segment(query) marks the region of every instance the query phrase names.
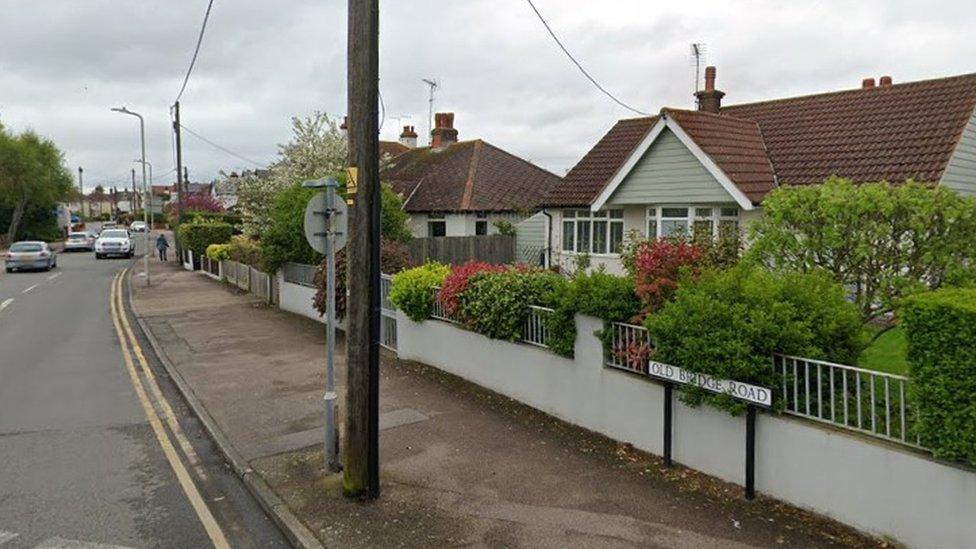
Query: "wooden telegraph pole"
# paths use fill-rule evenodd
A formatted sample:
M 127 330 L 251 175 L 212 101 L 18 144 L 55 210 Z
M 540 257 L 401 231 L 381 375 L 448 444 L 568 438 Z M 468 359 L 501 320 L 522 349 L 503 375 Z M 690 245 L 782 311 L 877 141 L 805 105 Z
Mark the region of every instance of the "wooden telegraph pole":
M 379 497 L 378 452 L 379 349 L 380 305 L 380 200 L 378 134 L 378 0 L 348 0 L 348 94 L 350 178 L 347 185 L 350 204 L 347 284 L 349 296 L 347 339 L 347 406 L 343 489 L 346 496 L 373 499 Z

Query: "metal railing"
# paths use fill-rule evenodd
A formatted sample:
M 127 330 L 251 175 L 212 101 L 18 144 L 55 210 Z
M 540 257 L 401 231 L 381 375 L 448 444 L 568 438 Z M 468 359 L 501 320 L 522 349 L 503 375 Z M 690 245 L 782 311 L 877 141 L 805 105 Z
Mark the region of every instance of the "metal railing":
M 459 322 L 449 316 L 440 302 L 440 294 L 441 288 L 436 286 L 432 288 L 433 302 L 431 316 L 436 319 L 457 324 Z
M 397 350 L 397 324 L 395 308 L 389 300 L 389 294 L 392 283 L 392 275 L 381 274 L 380 288 L 381 306 L 380 344 L 389 349 L 395 351 Z
M 643 374 L 648 374 L 648 360 L 650 353 L 650 338 L 647 329 L 641 326 L 617 322 L 608 322 L 605 327 L 607 339 L 604 354 L 604 362 L 607 366 Z
M 529 305 L 529 314 L 524 324 L 522 341 L 529 344 L 545 348 L 548 348 L 549 332 L 547 324 L 547 320 L 555 311 L 551 308 Z
M 286 282 L 297 284 L 309 287 L 315 287 L 314 281 L 316 266 L 298 263 L 289 262 L 284 264 L 282 268 L 283 277 Z
M 800 357 L 778 354 L 773 354 L 773 366 L 782 376 L 781 396 L 786 413 L 916 447 L 920 447 L 914 428 L 914 416 L 908 398 L 908 377 Z

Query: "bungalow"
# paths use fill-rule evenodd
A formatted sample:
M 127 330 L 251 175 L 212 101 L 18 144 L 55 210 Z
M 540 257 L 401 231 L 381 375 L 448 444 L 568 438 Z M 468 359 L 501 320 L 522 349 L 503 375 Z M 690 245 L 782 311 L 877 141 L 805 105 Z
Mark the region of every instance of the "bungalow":
M 549 261 L 571 269 L 578 255 L 590 254 L 593 265 L 604 264 L 610 272 L 622 271 L 619 255 L 624 238 L 633 231 L 645 237 L 665 237 L 677 231 L 711 231 L 715 235 L 724 224 L 743 230 L 761 215 L 763 198 L 777 186 L 818 184 L 833 174 L 860 182 L 913 180 L 945 185 L 967 195 L 976 195 L 976 73 L 894 85 L 890 76 L 864 79 L 860 88 L 800 97 L 729 106 L 722 106 L 723 92 L 715 89 L 715 67 L 706 68 L 705 89 L 697 93 L 698 110 L 662 109 L 657 116 L 620 120 L 550 192 L 542 204 L 552 219 L 549 229 Z
M 554 174 L 480 139 L 458 142 L 458 132 L 454 127 L 454 113 L 437 113 L 430 147 L 416 147 L 416 134 L 410 126 L 404 128 L 400 142 L 409 149 L 387 159 L 381 171 L 381 180 L 391 185 L 404 199 L 404 209 L 410 216 L 409 225 L 414 236 L 422 237 L 485 235 L 499 233 L 497 222 L 504 221 L 513 224 L 537 211 L 542 200 L 561 179 Z

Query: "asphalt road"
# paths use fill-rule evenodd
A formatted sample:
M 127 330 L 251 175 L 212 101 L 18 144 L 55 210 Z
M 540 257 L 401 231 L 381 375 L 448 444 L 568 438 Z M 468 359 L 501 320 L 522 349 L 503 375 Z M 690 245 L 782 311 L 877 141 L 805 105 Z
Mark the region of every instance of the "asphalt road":
M 128 373 L 110 311 L 110 290 L 114 275 L 133 262 L 128 260 L 95 260 L 92 253 L 58 254 L 58 268 L 50 272 L 0 274 L 0 548 L 31 547 L 98 547 L 102 544 L 127 547 L 204 547 L 213 545 L 151 428 Z M 200 461 L 192 480 L 233 547 L 287 547 L 287 542 L 225 465 L 217 452 L 143 343 L 162 390 Z

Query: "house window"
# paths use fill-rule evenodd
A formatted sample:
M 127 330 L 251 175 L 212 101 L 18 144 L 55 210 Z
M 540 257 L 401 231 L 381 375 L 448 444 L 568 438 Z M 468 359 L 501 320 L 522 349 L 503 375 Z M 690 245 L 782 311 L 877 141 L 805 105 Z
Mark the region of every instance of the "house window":
M 431 237 L 441 237 L 446 236 L 446 224 L 445 215 L 442 213 L 429 213 L 427 225 L 428 227 L 428 235 Z
M 619 210 L 592 212 L 588 210 L 571 210 L 563 212 L 563 226 L 562 249 L 568 252 L 602 254 L 619 254 L 623 241 L 623 212 Z
M 675 206 L 654 206 L 648 207 L 646 217 L 647 221 L 646 232 L 648 238 L 662 238 L 681 235 L 685 236 L 717 235 L 720 229 L 731 227 L 738 230 L 739 224 L 739 207 L 691 206 L 677 205 Z
M 487 214 L 483 212 L 476 213 L 475 232 L 476 235 L 488 235 L 488 225 Z

